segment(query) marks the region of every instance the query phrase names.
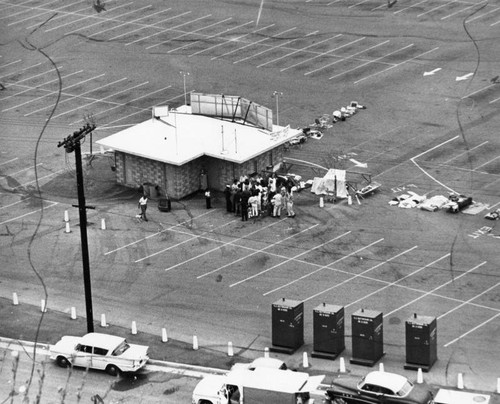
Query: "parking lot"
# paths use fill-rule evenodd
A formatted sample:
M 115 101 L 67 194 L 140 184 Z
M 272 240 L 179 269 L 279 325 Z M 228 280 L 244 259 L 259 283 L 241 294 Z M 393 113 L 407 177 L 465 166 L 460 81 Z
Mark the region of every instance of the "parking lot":
M 496 347 L 499 326 L 498 223 L 484 220 L 484 212 L 500 207 L 500 152 L 498 136 L 500 95 L 498 76 L 500 50 L 494 36 L 500 24 L 499 2 L 397 1 L 390 9 L 385 1 L 319 1 L 265 2 L 261 11 L 254 3 L 107 1 L 102 11 L 87 1 L 43 1 L 0 2 L 3 45 L 0 49 L 0 128 L 0 227 L 4 275 L 0 290 L 5 298 L 17 291 L 23 300 L 38 305 L 44 294 L 36 269 L 49 291 L 49 309 L 67 312 L 71 306 L 84 313 L 78 221 L 71 188 L 75 157 L 56 147 L 58 142 L 91 119 L 98 127 L 82 148 L 99 156 L 87 168 L 89 214 L 89 234 L 95 318 L 105 312 L 111 322 L 125 326 L 135 319 L 142 329 L 153 332 L 167 326 L 172 337 L 187 341 L 197 334 L 201 344 L 224 350 L 229 339 L 250 357 L 271 344 L 270 304 L 284 297 L 305 302 L 305 349 L 312 349 L 312 309 L 324 302 L 346 307 L 347 357 L 349 353 L 350 315 L 361 307 L 383 312 L 386 359 L 396 369 L 401 371 L 405 356 L 404 323 L 414 312 L 438 318 L 438 362 L 432 371 L 438 384 L 455 384 L 457 371 L 465 372 L 468 388 L 494 390 L 500 353 Z M 206 210 L 201 194 L 173 204 L 172 212 L 160 213 L 151 202 L 149 223 L 138 223 L 135 218 L 138 197 L 133 191 L 123 192 L 113 185 L 112 160 L 92 143 L 127 126 L 149 119 L 152 105 L 182 105 L 185 97 L 190 91 L 236 94 L 276 109 L 274 90 L 280 91 L 279 122 L 301 128 L 355 99 L 368 107 L 347 120 L 332 125 L 320 140 L 312 139 L 290 150 L 289 157 L 325 165 L 340 164 L 350 172 L 369 172 L 382 186 L 379 192 L 352 205 L 342 202 L 319 207 L 319 198 L 306 190 L 298 194 L 296 219 L 263 218 L 245 223 L 225 211 L 222 197 L 215 196 L 214 209 Z M 427 195 L 463 193 L 486 205 L 486 211 L 473 215 L 403 209 L 387 205 L 390 199 L 409 190 Z M 313 171 L 297 165 L 297 173 L 309 180 Z M 68 209 L 72 233 L 66 233 L 63 216 Z M 369 165 L 361 170 L 349 158 Z M 316 366 L 330 366 L 327 361 L 317 359 Z

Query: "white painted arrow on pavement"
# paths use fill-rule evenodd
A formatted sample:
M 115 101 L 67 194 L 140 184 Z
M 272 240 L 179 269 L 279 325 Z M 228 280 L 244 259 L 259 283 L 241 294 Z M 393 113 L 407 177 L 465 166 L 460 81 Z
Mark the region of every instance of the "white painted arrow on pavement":
M 469 73 L 463 76 L 458 76 L 456 77 L 456 81 L 460 81 L 465 80 L 472 76 L 473 74 L 474 73 Z
M 355 166 L 361 167 L 363 168 L 367 168 L 367 163 L 362 163 L 356 160 L 351 158 L 350 161 L 355 164 Z
M 437 72 L 441 70 L 441 68 L 437 68 L 433 70 L 428 72 L 425 72 L 424 71 L 423 76 L 433 75 Z

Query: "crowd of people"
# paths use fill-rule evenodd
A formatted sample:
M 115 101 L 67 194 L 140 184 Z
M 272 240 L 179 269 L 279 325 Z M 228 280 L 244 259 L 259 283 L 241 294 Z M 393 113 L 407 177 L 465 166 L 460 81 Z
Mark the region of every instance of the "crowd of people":
M 268 178 L 264 178 L 260 176 L 252 177 L 242 177 L 239 179 L 234 179 L 233 184 L 227 184 L 224 192 L 227 212 L 232 213 L 236 216 L 241 216 L 241 221 L 246 221 L 250 218 L 258 218 L 267 216 L 279 218 L 283 215 L 292 218 L 296 216 L 293 208 L 294 202 L 294 191 L 297 190 L 293 183 L 277 176 L 274 174 Z

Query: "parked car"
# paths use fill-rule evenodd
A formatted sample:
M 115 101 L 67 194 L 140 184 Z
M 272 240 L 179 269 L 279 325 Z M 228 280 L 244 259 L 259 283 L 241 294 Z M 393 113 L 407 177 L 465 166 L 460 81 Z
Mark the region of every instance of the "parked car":
M 111 375 L 116 376 L 123 372 L 134 372 L 144 367 L 149 358 L 148 355 L 148 346 L 129 344 L 125 338 L 108 334 L 96 333 L 89 333 L 81 337 L 75 336 L 63 336 L 50 350 L 50 358 L 55 361 L 60 367 L 76 366 L 80 367 L 104 370 Z
M 382 403 L 387 404 L 433 404 L 433 393 L 421 385 L 415 385 L 405 377 L 394 373 L 386 372 L 374 371 L 369 373 L 360 380 L 354 376 L 348 375 L 343 375 L 337 379 L 335 379 L 325 393 L 325 402 L 328 404 L 368 404 L 373 403 L 378 404 Z
M 231 370 L 240 369 L 245 369 L 254 370 L 257 368 L 269 368 L 276 369 L 287 370 L 287 366 L 286 363 L 276 358 L 271 358 L 261 357 L 256 359 L 249 363 L 235 363 L 231 368 Z
M 473 203 L 473 201 L 472 197 L 468 197 L 463 195 L 451 194 L 449 197 L 449 202 L 444 205 L 443 208 L 447 208 L 448 212 L 455 213 L 457 213 L 463 209 L 469 206 Z

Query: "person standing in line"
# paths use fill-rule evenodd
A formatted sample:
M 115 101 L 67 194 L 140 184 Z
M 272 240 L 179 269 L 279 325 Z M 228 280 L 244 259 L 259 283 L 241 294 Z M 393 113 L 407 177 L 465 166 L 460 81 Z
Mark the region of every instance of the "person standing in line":
M 138 204 L 141 211 L 141 213 L 140 215 L 142 220 L 147 221 L 148 221 L 146 214 L 148 198 L 144 195 L 140 198 L 139 203 L 140 204 Z
M 258 198 L 257 193 L 258 192 L 254 191 L 249 199 L 249 203 L 251 207 L 251 217 L 258 217 L 259 214 L 258 209 Z
M 240 203 L 241 207 L 241 211 L 242 221 L 248 221 L 248 202 L 250 197 L 250 193 L 248 190 L 244 190 L 241 194 L 241 201 Z
M 211 209 L 211 197 L 210 190 L 207 188 L 205 191 L 206 207 L 207 209 Z
M 287 193 L 286 199 L 286 203 L 287 217 L 293 218 L 295 217 L 295 213 L 293 209 L 293 189 L 289 192 L 291 193 Z
M 273 212 L 273 217 L 280 218 L 281 214 L 282 201 L 282 197 L 281 193 L 276 193 L 272 199 L 274 207 Z
M 224 192 L 226 203 L 226 211 L 229 213 L 233 212 L 232 211 L 233 204 L 231 198 L 232 200 L 232 194 L 230 185 L 226 185 Z

